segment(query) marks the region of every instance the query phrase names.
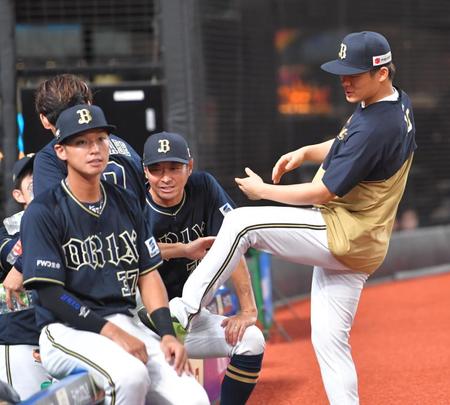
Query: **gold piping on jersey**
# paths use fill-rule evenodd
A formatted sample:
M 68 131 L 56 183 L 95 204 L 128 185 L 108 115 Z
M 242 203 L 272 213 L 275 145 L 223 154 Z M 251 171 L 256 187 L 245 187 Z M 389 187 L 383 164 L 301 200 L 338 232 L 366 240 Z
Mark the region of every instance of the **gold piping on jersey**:
M 0 245 L 0 254 L 2 250 L 6 244 L 12 240 L 12 238 L 8 238 L 10 239 L 6 239 L 3 244 Z M 0 269 L 5 270 L 2 265 L 0 260 Z
M 115 405 L 116 401 L 116 392 L 115 385 L 112 378 L 107 371 L 87 358 L 71 350 L 56 342 L 55 338 L 51 334 L 47 325 L 44 329 L 48 339 L 51 343 L 53 347 L 60 350 L 64 353 L 81 361 L 87 364 L 96 370 L 105 377 L 108 383 L 111 388 L 111 405 Z
M 65 286 L 65 283 L 58 280 L 48 278 L 40 277 L 34 277 L 24 281 L 23 284 L 24 286 L 29 284 L 33 282 L 41 282 L 41 281 L 45 282 L 49 282 L 53 284 L 57 284 L 60 285 Z
M 160 262 L 150 268 L 143 271 L 139 273 L 139 277 L 150 273 L 157 269 L 163 262 L 163 260 L 160 261 Z
M 301 224 L 291 223 L 269 223 L 265 224 L 257 224 L 249 226 L 241 231 L 236 237 L 225 260 L 218 270 L 213 278 L 209 283 L 202 297 L 201 302 L 208 292 L 209 292 L 230 262 L 237 248 L 239 242 L 242 237 L 247 233 L 254 230 L 263 229 L 275 229 L 279 228 L 294 229 L 306 229 L 322 231 L 327 230 L 326 225 Z M 200 311 L 200 307 L 196 312 L 188 316 L 188 323 L 186 327 L 187 328 L 193 316 L 194 316 Z
M 99 218 L 101 215 L 106 205 L 107 201 L 107 195 L 105 191 L 102 183 L 100 181 L 101 192 L 103 196 L 104 200 L 101 210 L 102 211 L 98 214 L 90 210 L 86 207 L 85 207 L 83 203 L 79 201 L 71 191 L 64 180 L 63 181 L 62 179 L 61 184 L 66 192 L 83 210 L 97 218 Z
M 4 346 L 5 350 L 5 364 L 7 379 L 7 383 L 12 386 L 13 386 L 11 369 L 10 356 L 10 348 L 9 344 Z
M 182 208 L 183 207 L 186 200 L 186 194 L 184 190 L 182 200 L 178 209 L 174 212 L 173 213 L 167 212 L 162 211 L 154 206 L 147 198 L 146 200 L 147 204 L 155 211 L 161 214 L 169 216 L 176 216 Z

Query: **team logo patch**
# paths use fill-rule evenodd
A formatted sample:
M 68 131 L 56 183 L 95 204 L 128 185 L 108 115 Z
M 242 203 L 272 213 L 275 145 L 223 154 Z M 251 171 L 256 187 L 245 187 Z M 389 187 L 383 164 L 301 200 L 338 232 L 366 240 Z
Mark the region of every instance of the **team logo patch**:
M 228 203 L 224 204 L 221 208 L 220 206 L 219 210 L 225 217 L 225 214 L 233 210 L 232 206 Z
M 158 246 L 154 237 L 151 237 L 145 241 L 145 245 L 146 245 L 151 258 L 155 257 L 156 255 L 160 253 L 159 247 Z
M 165 153 L 169 152 L 171 148 L 170 149 L 170 144 L 168 139 L 161 139 L 158 141 L 160 146 L 159 147 L 157 150 L 159 153 Z
M 385 64 L 391 61 L 392 60 L 391 53 L 392 52 L 389 52 L 383 55 L 375 56 L 373 58 L 373 66 L 377 66 Z
M 93 120 L 92 116 L 89 110 L 87 109 L 81 109 L 76 111 L 76 112 L 79 116 L 78 124 L 87 124 Z
M 338 55 L 340 59 L 345 59 L 346 57 L 347 46 L 343 43 L 341 43 L 340 48 Z
M 36 267 L 41 268 L 59 269 L 61 268 L 61 264 L 57 262 L 54 262 L 49 260 L 41 259 L 37 259 L 36 263 Z

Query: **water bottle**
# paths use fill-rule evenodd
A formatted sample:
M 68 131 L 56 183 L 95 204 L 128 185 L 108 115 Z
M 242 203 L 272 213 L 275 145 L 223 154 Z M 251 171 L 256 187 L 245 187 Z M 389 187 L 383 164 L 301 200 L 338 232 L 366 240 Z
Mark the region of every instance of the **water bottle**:
M 14 309 L 12 310 L 7 306 L 6 301 L 6 291 L 3 285 L 4 284 L 0 284 L 0 314 L 15 312 L 25 310 L 33 307 L 32 300 L 32 296 L 31 291 L 21 291 L 19 295 L 22 301 L 25 305 L 23 306 L 16 300 L 14 296 L 12 296 L 12 300 Z

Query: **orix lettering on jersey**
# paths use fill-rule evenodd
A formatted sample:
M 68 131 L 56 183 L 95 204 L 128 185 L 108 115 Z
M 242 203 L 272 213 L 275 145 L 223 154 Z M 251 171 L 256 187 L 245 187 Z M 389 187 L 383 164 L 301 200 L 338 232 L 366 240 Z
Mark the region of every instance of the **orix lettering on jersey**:
M 66 267 L 70 269 L 78 271 L 83 266 L 88 266 L 95 270 L 98 268 L 103 268 L 107 262 L 116 266 L 123 262 L 129 264 L 138 263 L 139 257 L 136 245 L 137 234 L 134 230 L 130 232 L 125 231 L 118 235 L 112 233 L 103 239 L 98 235 L 92 235 L 83 240 L 72 238 L 63 246 L 66 262 Z
M 175 232 L 168 232 L 159 237 L 158 241 L 162 243 L 189 243 L 197 239 L 205 236 L 205 227 L 206 225 L 204 221 L 200 224 L 194 224 L 193 226 L 185 228 L 179 232 L 173 233 Z

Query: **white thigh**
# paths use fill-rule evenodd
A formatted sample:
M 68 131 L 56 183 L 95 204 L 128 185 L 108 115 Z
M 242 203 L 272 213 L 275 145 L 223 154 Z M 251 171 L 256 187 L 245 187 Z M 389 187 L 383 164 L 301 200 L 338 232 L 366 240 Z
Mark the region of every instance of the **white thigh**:
M 53 323 L 43 328 L 40 337 L 40 351 L 43 365 L 54 378 L 60 379 L 71 373 L 76 369 L 84 369 L 89 371 L 93 376 L 97 384 L 105 390 L 107 396 L 106 403 L 114 403 L 118 404 L 133 403 L 139 404 L 143 403 L 150 384 L 149 377 L 145 365 L 139 360 L 125 351 L 121 346 L 109 339 L 99 334 L 85 331 L 77 330 L 59 323 Z
M 160 347 L 160 338 L 154 333 L 135 318 L 125 317 L 122 315 L 116 315 L 107 319 L 115 323 L 123 329 L 137 338 L 141 340 L 146 344 L 149 360 L 146 365 L 150 376 L 151 382 L 149 394 L 147 396 L 147 402 L 151 404 L 168 404 L 178 405 L 210 404 L 207 395 L 203 388 L 193 376 L 188 376 L 184 372 L 182 376 L 178 376 L 172 365 L 167 362 Z
M 49 379 L 48 374 L 39 362 L 35 361 L 33 357 L 33 350 L 38 348 L 37 346 L 25 345 L 0 345 L 0 380 L 8 383 L 15 389 L 23 401 L 40 390 L 41 383 Z

